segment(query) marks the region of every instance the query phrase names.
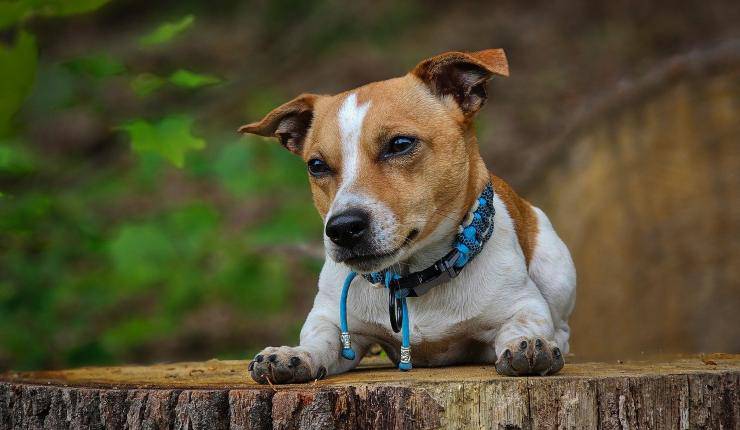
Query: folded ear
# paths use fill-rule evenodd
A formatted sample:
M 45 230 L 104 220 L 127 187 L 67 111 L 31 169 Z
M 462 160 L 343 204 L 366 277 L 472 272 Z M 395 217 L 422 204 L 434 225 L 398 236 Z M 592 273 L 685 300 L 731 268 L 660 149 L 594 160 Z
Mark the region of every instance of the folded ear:
M 487 98 L 486 89 L 486 82 L 495 74 L 505 76 L 509 75 L 507 60 L 503 49 L 490 49 L 471 53 L 461 52 L 448 52 L 425 60 L 418 64 L 411 72 L 427 84 L 434 93 L 441 97 L 449 95 L 453 97 L 466 117 L 471 119 L 484 104 Z
M 283 146 L 292 152 L 300 155 L 304 141 L 313 118 L 313 111 L 315 102 L 320 96 L 313 94 L 303 94 L 269 112 L 261 121 L 241 126 L 238 130 L 241 133 L 250 133 L 262 136 L 278 138 Z

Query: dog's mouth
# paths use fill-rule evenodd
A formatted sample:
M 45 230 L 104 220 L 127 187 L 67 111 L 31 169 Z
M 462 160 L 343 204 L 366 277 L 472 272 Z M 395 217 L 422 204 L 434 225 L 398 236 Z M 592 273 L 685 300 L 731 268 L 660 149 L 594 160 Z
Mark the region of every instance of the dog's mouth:
M 410 246 L 419 233 L 418 229 L 413 229 L 404 239 L 401 245 L 390 251 L 386 251 L 374 253 L 364 253 L 360 254 L 350 251 L 343 255 L 338 255 L 334 258 L 337 262 L 344 263 L 361 272 L 371 272 L 380 270 L 395 263 L 395 259 L 406 249 Z

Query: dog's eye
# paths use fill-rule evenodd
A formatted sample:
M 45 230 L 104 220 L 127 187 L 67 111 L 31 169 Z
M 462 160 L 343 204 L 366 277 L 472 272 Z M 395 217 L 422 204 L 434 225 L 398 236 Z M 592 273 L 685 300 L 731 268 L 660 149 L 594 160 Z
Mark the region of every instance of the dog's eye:
M 397 136 L 391 139 L 385 152 L 382 157 L 391 157 L 391 156 L 407 154 L 416 146 L 417 140 L 416 138 L 407 136 Z
M 308 160 L 307 164 L 308 170 L 311 175 L 315 177 L 319 177 L 327 175 L 331 173 L 331 168 L 323 160 L 316 158 Z

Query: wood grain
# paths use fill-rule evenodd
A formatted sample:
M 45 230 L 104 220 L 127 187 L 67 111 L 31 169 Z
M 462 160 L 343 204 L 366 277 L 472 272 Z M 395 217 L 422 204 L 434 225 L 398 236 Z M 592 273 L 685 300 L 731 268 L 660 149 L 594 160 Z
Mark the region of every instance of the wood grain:
M 415 369 L 410 373 L 400 373 L 388 364 L 368 362 L 359 370 L 308 384 L 269 387 L 257 385 L 247 378 L 246 361 L 222 361 L 33 372 L 19 372 L 0 375 L 0 430 L 21 429 L 379 429 L 486 428 L 528 429 L 539 428 L 639 428 L 643 429 L 740 428 L 740 355 L 714 354 L 707 357 L 683 357 L 630 363 L 569 363 L 560 374 L 551 377 L 512 378 L 498 376 L 492 366 L 471 366 L 431 369 Z

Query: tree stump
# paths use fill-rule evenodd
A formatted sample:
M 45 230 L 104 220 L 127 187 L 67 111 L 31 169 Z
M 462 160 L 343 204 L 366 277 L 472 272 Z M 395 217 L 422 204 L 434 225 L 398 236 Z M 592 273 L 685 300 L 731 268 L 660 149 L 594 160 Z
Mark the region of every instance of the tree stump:
M 386 363 L 366 362 L 360 370 L 303 385 L 263 386 L 254 384 L 247 375 L 247 361 L 223 361 L 49 371 L 0 374 L 0 429 L 358 429 L 499 428 L 514 429 L 547 428 L 740 429 L 740 355 L 713 354 L 701 357 L 685 357 L 629 363 L 569 363 L 557 376 L 516 378 L 498 376 L 492 366 L 469 366 L 414 370 L 409 373 L 401 373 Z

